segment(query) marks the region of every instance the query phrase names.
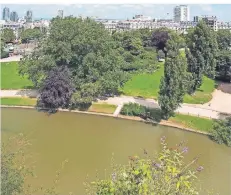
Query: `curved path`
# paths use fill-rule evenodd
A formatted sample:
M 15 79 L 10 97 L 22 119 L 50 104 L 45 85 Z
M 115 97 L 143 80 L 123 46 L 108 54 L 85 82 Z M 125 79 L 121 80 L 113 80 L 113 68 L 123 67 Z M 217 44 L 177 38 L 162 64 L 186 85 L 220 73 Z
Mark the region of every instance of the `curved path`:
M 226 110 L 219 109 L 215 109 L 207 104 L 202 105 L 188 104 L 183 104 L 175 111 L 179 113 L 192 115 L 216 119 L 222 118 L 224 117 L 224 113 L 226 114 L 230 114 L 231 116 L 231 107 Z M 115 97 L 111 97 L 106 100 L 98 100 L 98 102 L 105 103 L 113 104 L 119 106 L 119 109 L 123 104 L 131 102 L 134 103 L 138 103 L 144 106 L 152 108 L 159 108 L 158 102 L 152 99 L 145 99 L 128 96 L 119 96 Z M 38 93 L 36 90 L 1 90 L 0 93 L 0 97 L 37 97 Z M 231 98 L 230 101 L 231 103 Z

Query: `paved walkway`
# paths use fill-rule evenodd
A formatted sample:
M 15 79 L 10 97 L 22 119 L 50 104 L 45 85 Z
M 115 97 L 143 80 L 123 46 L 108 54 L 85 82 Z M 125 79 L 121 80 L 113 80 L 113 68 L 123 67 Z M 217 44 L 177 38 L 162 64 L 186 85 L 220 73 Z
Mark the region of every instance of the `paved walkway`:
M 0 59 L 0 63 L 3 62 L 7 62 L 16 61 L 20 61 L 20 57 L 21 58 L 23 57 L 20 55 L 16 56 L 14 56 L 6 58 Z
M 203 105 L 187 104 L 182 104 L 181 107 L 176 110 L 176 112 L 184 114 L 196 115 L 196 116 L 212 118 L 216 119 L 223 118 L 225 114 L 221 114 L 224 113 L 231 114 L 231 107 L 227 106 L 228 107 L 226 110 L 222 109 L 223 107 L 218 108 L 209 106 L 208 104 Z M 158 102 L 152 99 L 147 99 L 137 98 L 129 96 L 121 96 L 117 97 L 113 97 L 109 98 L 106 100 L 99 100 L 99 102 L 113 104 L 118 106 L 118 107 L 114 113 L 114 115 L 118 115 L 120 110 L 121 110 L 123 104 L 131 102 L 134 103 L 138 103 L 144 106 L 152 108 L 159 108 Z M 1 90 L 0 93 L 0 97 L 36 97 L 38 94 L 36 90 Z M 220 101 L 224 101 L 221 98 Z M 212 102 L 214 101 L 213 99 Z

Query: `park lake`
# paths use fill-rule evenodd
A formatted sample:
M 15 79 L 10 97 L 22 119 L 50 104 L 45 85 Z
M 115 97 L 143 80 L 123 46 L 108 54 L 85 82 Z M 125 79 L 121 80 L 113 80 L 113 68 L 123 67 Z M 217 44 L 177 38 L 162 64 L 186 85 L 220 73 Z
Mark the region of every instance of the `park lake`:
M 26 181 L 34 186 L 41 186 L 50 187 L 55 179 L 56 171 L 60 169 L 61 165 L 64 160 L 68 159 L 68 162 L 62 170 L 57 188 L 61 194 L 68 194 L 68 192 L 73 192 L 77 194 L 84 194 L 84 187 L 83 183 L 88 175 L 90 180 L 95 180 L 97 171 L 100 177 L 110 176 L 110 171 L 111 159 L 113 155 L 116 163 L 126 164 L 130 155 L 138 155 L 143 156 L 143 148 L 147 150 L 149 155 L 154 155 L 160 148 L 160 137 L 166 136 L 168 144 L 173 147 L 181 141 L 186 141 L 189 148 L 189 151 L 185 160 L 188 161 L 201 154 L 198 164 L 204 166 L 204 171 L 199 174 L 200 186 L 203 189 L 212 189 L 222 195 L 226 195 L 231 194 L 231 148 L 213 142 L 206 136 L 180 130 L 173 128 L 156 125 L 147 124 L 135 121 L 92 115 L 64 112 L 59 112 L 53 115 L 50 115 L 30 109 L 6 108 L 2 108 L 2 137 L 3 141 L 10 137 L 19 133 L 23 133 L 28 138 L 31 143 L 27 150 L 28 153 L 32 154 L 35 167 L 36 178 L 32 178 Z M 201 191 L 200 195 L 207 194 Z

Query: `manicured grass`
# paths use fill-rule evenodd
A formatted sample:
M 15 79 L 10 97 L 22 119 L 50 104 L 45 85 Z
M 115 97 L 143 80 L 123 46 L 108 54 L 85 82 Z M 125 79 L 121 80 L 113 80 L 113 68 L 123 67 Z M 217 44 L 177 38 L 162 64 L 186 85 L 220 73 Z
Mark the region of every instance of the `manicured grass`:
M 121 90 L 124 95 L 140 97 L 157 99 L 158 97 L 159 88 L 161 77 L 163 76 L 164 72 L 164 67 L 163 63 L 162 63 L 157 71 L 151 74 L 137 74 L 132 77 L 128 82 L 126 82 L 122 90 Z M 214 91 L 215 87 L 215 81 L 209 78 L 205 77 L 203 77 L 203 82 L 201 86 L 198 90 L 196 90 L 195 94 L 191 95 L 186 94 L 184 98 L 184 103 L 197 104 L 203 104 L 209 102 L 212 98 L 212 92 Z
M 186 127 L 189 128 L 197 130 L 206 132 L 210 132 L 212 130 L 213 126 L 213 121 L 212 119 L 202 118 L 194 116 L 180 114 L 176 114 L 175 116 L 170 118 L 169 121 L 171 121 L 175 123 L 177 123 Z
M 5 105 L 18 106 L 35 106 L 36 104 L 37 99 L 35 98 L 23 98 L 17 97 L 19 98 L 15 97 L 17 98 L 1 98 L 1 105 Z
M 209 102 L 212 98 L 212 92 L 214 91 L 215 87 L 215 81 L 211 79 L 204 76 L 203 78 L 203 82 L 200 88 L 196 90 L 196 91 L 194 95 L 190 95 L 186 94 L 184 98 L 184 103 L 197 104 L 203 104 Z
M 93 103 L 89 109 L 86 111 L 90 112 L 105 113 L 110 114 L 114 113 L 114 110 L 115 112 L 117 106 L 115 105 L 108 104 L 104 103 L 103 104 Z
M 1 64 L 1 89 L 24 89 L 33 88 L 33 85 L 31 81 L 24 77 L 21 77 L 18 73 L 18 62 L 4 62 L 2 63 Z
M 163 63 L 160 63 L 160 67 L 158 70 L 151 74 L 143 73 L 145 74 L 137 74 L 132 77 L 128 82 L 126 82 L 122 90 L 122 92 L 124 95 L 140 97 L 147 98 L 152 98 L 157 99 L 161 77 L 163 76 L 164 72 L 164 68 Z

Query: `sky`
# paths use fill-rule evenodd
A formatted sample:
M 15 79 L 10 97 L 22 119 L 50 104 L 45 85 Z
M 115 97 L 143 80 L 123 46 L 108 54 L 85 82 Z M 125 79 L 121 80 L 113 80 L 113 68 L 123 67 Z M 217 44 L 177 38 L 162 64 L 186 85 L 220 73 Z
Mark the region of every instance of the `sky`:
M 161 18 L 168 19 L 173 18 L 173 9 L 176 4 L 163 4 L 165 5 L 157 4 L 110 4 L 63 4 L 51 4 L 53 5 L 45 4 L 11 4 L 3 4 L 1 7 L 1 15 L 4 7 L 9 7 L 11 11 L 16 11 L 20 18 L 24 16 L 27 10 L 32 10 L 34 19 L 38 19 L 43 18 L 49 19 L 56 16 L 59 9 L 64 10 L 64 16 L 72 15 L 75 16 L 81 15 L 86 16 L 93 16 L 101 18 L 114 19 L 131 19 L 134 15 L 138 14 L 142 14 L 146 16 L 150 16 L 153 18 Z M 231 13 L 230 15 L 231 8 L 231 4 L 206 4 L 200 5 L 192 4 L 194 5 L 189 5 L 190 9 L 190 19 L 192 20 L 194 16 L 208 15 L 213 16 L 217 16 L 219 21 L 231 21 Z

